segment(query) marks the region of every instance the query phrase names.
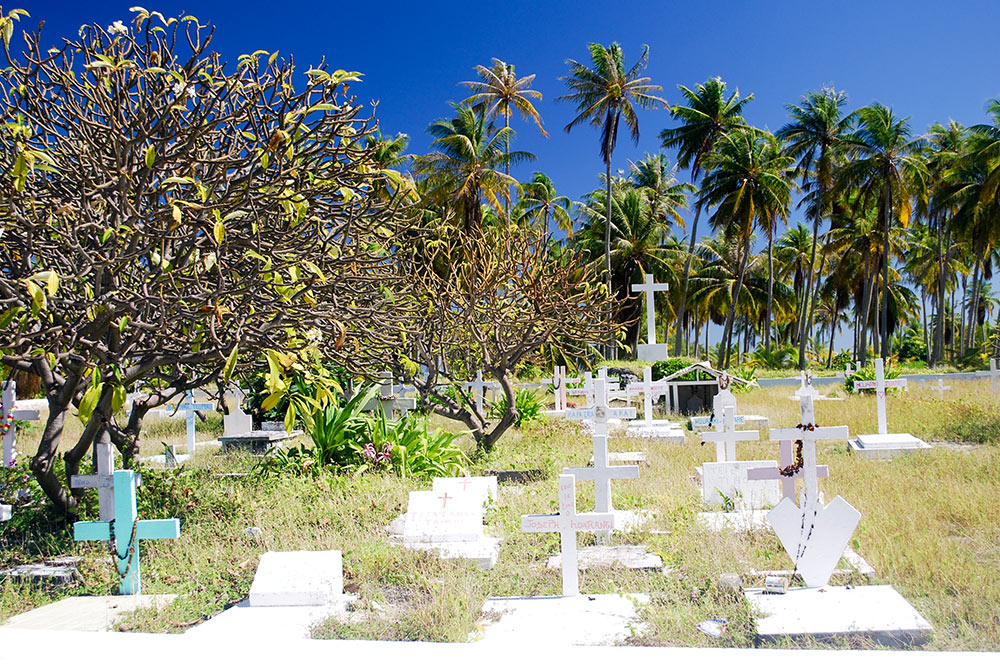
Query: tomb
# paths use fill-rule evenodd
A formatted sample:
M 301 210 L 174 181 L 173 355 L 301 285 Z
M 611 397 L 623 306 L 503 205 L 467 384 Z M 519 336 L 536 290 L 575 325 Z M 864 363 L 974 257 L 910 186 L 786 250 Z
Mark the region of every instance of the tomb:
M 667 407 L 670 412 L 687 416 L 698 415 L 707 410 L 707 405 L 714 404 L 714 397 L 719 391 L 719 381 L 725 373 L 712 367 L 708 362 L 699 362 L 687 366 L 661 379 L 668 387 L 666 398 Z M 728 380 L 742 386 L 750 386 L 754 383 L 735 377 L 729 377 Z
M 646 366 L 643 370 L 643 381 L 630 383 L 627 389 L 629 395 L 643 395 L 643 421 L 636 423 L 631 423 L 626 431 L 626 436 L 630 437 L 663 439 L 671 443 L 681 444 L 685 442 L 685 434 L 678 424 L 667 420 L 658 420 L 653 418 L 654 402 L 658 402 L 660 398 L 667 394 L 667 387 L 665 383 L 652 381 L 652 367 Z
M 743 441 L 759 441 L 758 430 L 737 430 L 735 422 L 735 404 L 724 407 L 723 430 L 701 434 L 703 442 L 716 444 L 716 461 L 702 464 L 699 474 L 701 478 L 704 503 L 710 506 L 726 506 L 741 511 L 747 509 L 753 510 L 775 505 L 779 500 L 778 483 L 772 480 L 755 480 L 748 477 L 748 471 L 764 467 L 777 468 L 774 460 L 736 460 L 736 443 Z
M 432 492 L 449 493 L 453 495 L 471 494 L 479 499 L 484 508 L 497 502 L 498 480 L 496 476 L 432 478 Z
M 443 559 L 463 559 L 473 561 L 484 569 L 490 569 L 495 565 L 499 552 L 499 539 L 485 534 L 483 524 L 484 510 L 483 491 L 474 489 L 471 483 L 467 491 L 457 490 L 452 493 L 446 483 L 443 490 L 410 491 L 407 512 L 390 525 L 389 530 L 394 533 L 392 541 L 407 548 L 433 550 Z
M 906 387 L 907 382 L 904 378 L 885 380 L 883 359 L 875 358 L 876 379 L 872 381 L 855 381 L 854 385 L 855 389 L 875 389 L 878 423 L 878 434 L 861 434 L 849 442 L 850 450 L 866 458 L 884 458 L 905 453 L 927 450 L 932 447 L 920 439 L 907 433 L 889 433 L 887 423 L 886 388 Z

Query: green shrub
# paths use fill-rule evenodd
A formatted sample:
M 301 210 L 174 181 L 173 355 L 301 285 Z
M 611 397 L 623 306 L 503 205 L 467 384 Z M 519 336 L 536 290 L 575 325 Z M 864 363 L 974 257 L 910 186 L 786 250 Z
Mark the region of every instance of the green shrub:
M 876 380 L 876 374 L 874 364 L 860 368 L 851 375 L 845 378 L 845 387 L 848 393 L 869 394 L 875 394 L 875 388 L 855 389 L 854 387 L 855 381 Z M 899 369 L 892 365 L 885 366 L 884 375 L 886 380 L 897 378 L 900 374 Z M 902 390 L 900 388 L 887 388 L 887 392 Z
M 442 430 L 429 431 L 427 418 L 406 417 L 394 424 L 384 418 L 375 418 L 372 440 L 362 453 L 364 460 L 360 470 L 384 468 L 390 466 L 400 477 L 426 478 L 462 475 L 469 461 L 455 441 L 463 435 Z
M 697 361 L 686 358 L 671 358 L 669 359 L 655 362 L 652 366 L 652 380 L 657 381 L 678 371 Z M 703 372 L 693 372 L 684 376 L 685 379 L 692 378 L 692 375 L 698 375 L 702 378 L 711 378 Z
M 518 427 L 540 421 L 544 418 L 542 412 L 545 405 L 543 399 L 534 391 L 518 388 L 515 392 L 515 404 L 518 416 L 513 426 Z M 502 418 L 507 409 L 506 395 L 502 397 L 491 406 L 490 413 L 492 418 Z

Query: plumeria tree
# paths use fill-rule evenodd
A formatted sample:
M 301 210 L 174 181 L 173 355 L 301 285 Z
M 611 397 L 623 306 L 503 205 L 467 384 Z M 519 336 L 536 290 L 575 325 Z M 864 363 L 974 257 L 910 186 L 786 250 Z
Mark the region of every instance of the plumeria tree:
M 131 22 L 87 26 L 52 49 L 43 46 L 40 29 L 24 34 L 24 52 L 15 58 L 3 40 L 9 66 L 0 75 L 3 120 L 0 145 L 0 364 L 39 375 L 50 407 L 40 444 L 29 465 L 47 495 L 67 512 L 75 511 L 76 497 L 65 485 L 95 441 L 113 441 L 129 463 L 136 453 L 144 413 L 190 388 L 229 380 L 267 355 L 272 396 L 285 392 L 288 371 L 308 372 L 326 358 L 363 371 L 380 346 L 396 346 L 404 310 L 393 263 L 396 206 L 379 192 L 383 176 L 365 139 L 374 129 L 373 117 L 347 93 L 357 74 L 318 66 L 304 72 L 300 89 L 293 87 L 293 64 L 263 51 L 239 57 L 234 68 L 210 48 L 214 30 L 191 17 L 176 19 L 136 8 Z M 77 441 L 63 442 L 64 421 L 75 406 L 86 426 Z M 126 397 L 141 381 L 150 391 L 127 414 L 121 409 Z M 65 475 L 55 473 L 56 451 L 64 449 Z M 318 368 L 312 379 L 331 386 Z

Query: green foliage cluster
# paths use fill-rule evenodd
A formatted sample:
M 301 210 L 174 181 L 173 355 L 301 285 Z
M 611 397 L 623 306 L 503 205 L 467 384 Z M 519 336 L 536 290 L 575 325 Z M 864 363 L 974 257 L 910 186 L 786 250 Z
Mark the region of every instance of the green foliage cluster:
M 515 405 L 518 416 L 514 423 L 514 427 L 520 427 L 542 421 L 545 417 L 542 412 L 545 404 L 542 398 L 536 391 L 523 389 L 515 389 Z M 507 409 L 507 401 L 505 396 L 501 396 L 498 400 L 491 405 L 490 411 L 491 417 L 502 418 Z
M 363 407 L 378 395 L 379 386 L 371 386 L 366 390 L 360 391 L 342 405 L 330 404 L 323 410 L 312 413 L 302 412 L 312 444 L 272 450 L 257 469 L 263 474 L 291 473 L 317 475 L 330 470 L 357 473 L 369 471 L 392 471 L 399 475 L 425 478 L 460 475 L 464 470 L 468 460 L 456 442 L 461 435 L 440 430 L 430 431 L 426 419 L 409 415 L 396 422 L 389 420 L 381 410 L 371 413 L 363 412 Z

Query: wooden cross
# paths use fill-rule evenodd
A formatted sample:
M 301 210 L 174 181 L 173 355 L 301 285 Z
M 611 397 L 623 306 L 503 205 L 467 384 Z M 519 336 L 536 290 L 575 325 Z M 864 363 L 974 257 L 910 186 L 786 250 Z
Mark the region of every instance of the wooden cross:
M 560 532 L 562 560 L 562 596 L 579 595 L 577 547 L 577 532 L 582 531 L 608 532 L 615 528 L 615 515 L 611 512 L 576 513 L 576 478 L 570 474 L 561 474 L 558 479 L 559 497 L 559 513 L 554 515 L 523 515 L 521 522 L 522 531 L 530 533 L 547 532 Z
M 654 295 L 656 291 L 666 291 L 670 288 L 667 284 L 655 283 L 652 274 L 646 274 L 644 283 L 631 285 L 631 291 L 635 293 L 645 292 L 645 300 L 647 327 L 647 334 L 648 344 L 652 346 L 656 344 L 655 314 L 655 306 Z
M 884 364 L 882 358 L 876 358 L 875 361 L 876 380 L 872 380 L 855 381 L 854 385 L 855 389 L 875 389 L 877 400 L 877 411 L 879 434 L 883 435 L 888 434 L 886 409 L 886 388 L 891 387 L 900 387 L 905 388 L 907 385 L 907 380 L 902 378 L 886 380 L 884 373 Z
M 478 413 L 483 413 L 483 408 L 484 394 L 486 388 L 498 389 L 501 385 L 496 382 L 484 381 L 481 369 L 477 371 L 476 379 L 463 384 L 465 388 L 473 390 L 476 398 L 476 408 Z
M 629 395 L 643 393 L 644 417 L 644 424 L 651 427 L 653 420 L 652 415 L 654 398 L 657 400 L 668 392 L 668 388 L 667 384 L 661 381 L 653 382 L 651 376 L 652 372 L 651 367 L 645 366 L 643 372 L 643 381 L 629 384 L 628 389 Z
M 3 384 L 2 398 L 2 419 L 0 419 L 0 430 L 5 430 L 2 437 L 3 447 L 3 462 L 5 466 L 13 466 L 17 455 L 16 446 L 16 421 L 38 421 L 40 416 L 38 410 L 16 409 L 16 385 L 14 381 L 8 381 Z
M 849 439 L 849 431 L 847 426 L 821 427 L 815 426 L 814 404 L 811 396 L 805 395 L 800 402 L 801 422 L 805 427 L 793 428 L 770 428 L 770 439 L 784 441 L 794 441 L 801 440 L 803 444 L 803 468 L 802 473 L 805 483 L 806 496 L 808 501 L 818 500 L 818 474 L 816 447 L 816 441 L 830 439 Z
M 716 462 L 736 461 L 736 443 L 742 441 L 759 441 L 759 432 L 755 430 L 736 430 L 735 415 L 735 406 L 726 406 L 724 410 L 722 431 L 706 432 L 701 435 L 704 442 L 716 442 Z
M 189 390 L 185 395 L 184 402 L 178 405 L 174 409 L 174 415 L 179 411 L 186 411 L 187 436 L 186 445 L 186 450 L 189 455 L 193 455 L 196 449 L 195 432 L 196 432 L 195 425 L 196 411 L 206 411 L 213 410 L 214 406 L 210 404 L 196 404 L 193 391 Z
M 791 475 L 781 475 L 780 469 L 794 466 L 793 441 L 789 440 L 780 440 L 779 445 L 779 468 L 769 467 L 762 467 L 747 469 L 748 480 L 772 480 L 777 479 L 781 481 L 783 497 L 795 501 L 795 479 L 803 474 L 803 469 L 792 470 Z M 828 465 L 817 465 L 816 469 L 818 478 L 827 478 L 829 474 Z
M 939 393 L 939 399 L 944 400 L 944 391 L 951 390 L 951 386 L 945 385 L 943 379 L 939 378 L 936 386 L 931 386 L 930 389 Z
M 128 595 L 141 594 L 140 557 L 140 540 L 178 538 L 180 534 L 179 519 L 138 520 L 136 506 L 136 485 L 134 472 L 130 470 L 121 470 L 114 473 L 115 519 L 110 521 L 78 522 L 74 523 L 74 537 L 75 541 L 98 540 L 103 541 L 114 540 L 118 571 L 121 578 L 119 594 Z

